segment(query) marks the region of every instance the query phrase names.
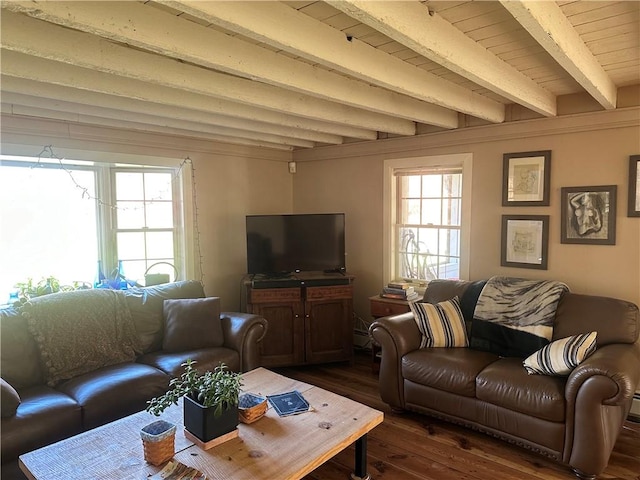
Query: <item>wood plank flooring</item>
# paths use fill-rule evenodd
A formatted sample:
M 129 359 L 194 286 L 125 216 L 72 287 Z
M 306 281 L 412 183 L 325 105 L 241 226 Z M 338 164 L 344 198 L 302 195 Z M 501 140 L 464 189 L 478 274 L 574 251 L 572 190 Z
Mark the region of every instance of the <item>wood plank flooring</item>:
M 368 435 L 368 471 L 375 480 L 568 480 L 576 478 L 566 466 L 524 449 L 486 435 L 425 416 L 411 413 L 393 414 L 388 406 L 381 401 L 378 391 L 378 376 L 371 371 L 370 355 L 358 352 L 354 364 L 343 363 L 312 366 L 280 368 L 278 372 L 296 379 L 313 384 L 385 412 L 385 421 Z M 640 480 L 640 424 L 628 422 L 617 442 L 608 466 L 604 473 L 598 478 L 602 480 Z M 351 447 L 335 457 L 306 477 L 305 480 L 345 480 L 353 470 L 355 450 Z

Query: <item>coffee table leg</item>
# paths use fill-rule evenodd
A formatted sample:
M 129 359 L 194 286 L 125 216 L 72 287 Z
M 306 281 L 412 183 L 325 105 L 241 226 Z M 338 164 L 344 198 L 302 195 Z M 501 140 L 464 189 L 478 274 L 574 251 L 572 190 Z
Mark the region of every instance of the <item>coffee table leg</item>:
M 350 476 L 351 480 L 371 480 L 371 476 L 367 472 L 367 436 L 366 434 L 356 440 L 355 445 L 355 470 Z

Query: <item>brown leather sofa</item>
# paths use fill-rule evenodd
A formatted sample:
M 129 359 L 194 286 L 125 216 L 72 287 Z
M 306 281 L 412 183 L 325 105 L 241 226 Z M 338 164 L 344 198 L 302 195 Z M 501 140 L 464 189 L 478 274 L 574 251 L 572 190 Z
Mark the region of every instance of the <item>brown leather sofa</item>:
M 527 374 L 520 358 L 508 358 L 469 348 L 420 348 L 421 335 L 411 312 L 377 319 L 370 327 L 370 334 L 382 350 L 379 384 L 382 399 L 395 410 L 407 410 L 426 414 L 478 430 L 535 451 L 569 465 L 580 479 L 596 478 L 607 466 L 611 452 L 631 407 L 634 393 L 640 382 L 640 321 L 637 306 L 629 302 L 603 297 L 566 293 L 559 300 L 553 327 L 553 340 L 597 330 L 597 349 L 566 377 Z M 478 294 L 477 282 L 439 280 L 429 283 L 423 302 L 436 303 L 459 296 L 467 329 L 473 317 L 474 302 Z
M 104 366 L 58 383 L 53 386 L 48 385 L 39 347 L 22 313 L 12 308 L 0 310 L 2 398 L 1 441 L 2 479 L 20 478 L 16 459 L 22 454 L 144 409 L 148 400 L 166 391 L 170 378 L 180 375 L 182 363 L 189 359 L 196 360 L 198 369 L 212 369 L 222 361 L 234 371 L 247 371 L 259 366 L 258 343 L 266 334 L 267 322 L 263 317 L 251 314 L 222 312 L 216 327 L 221 329 L 221 346 L 205 347 L 198 345 L 202 334 L 193 316 L 180 324 L 172 324 L 172 347 L 168 352 L 166 309 L 163 317 L 163 304 L 166 299 L 192 299 L 204 297 L 203 287 L 199 282 L 185 281 L 143 288 L 134 288 L 125 292 L 125 301 L 120 300 L 135 326 L 139 351 L 131 361 Z M 189 349 L 189 344 L 201 347 Z

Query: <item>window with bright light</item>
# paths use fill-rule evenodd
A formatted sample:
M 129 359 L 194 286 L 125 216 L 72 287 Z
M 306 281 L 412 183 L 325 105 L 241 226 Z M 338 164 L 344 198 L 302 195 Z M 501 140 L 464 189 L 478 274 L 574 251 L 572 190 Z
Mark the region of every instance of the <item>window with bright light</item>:
M 176 237 L 173 196 L 173 173 L 164 171 L 135 171 L 118 169 L 113 172 L 114 176 L 116 206 L 116 239 L 118 259 L 122 261 L 123 270 L 129 278 L 143 278 L 147 270 L 157 273 L 166 270 L 167 264 L 174 264 Z
M 385 161 L 385 187 L 384 191 L 385 211 L 385 269 L 384 274 L 386 281 L 401 280 L 422 284 L 435 279 L 451 279 L 468 278 L 471 181 L 471 154 L 391 160 Z
M 89 162 L 2 156 L 0 162 L 0 304 L 6 303 L 16 284 L 31 279 L 35 282 L 53 275 L 63 286 L 80 283 L 93 286 L 97 278 L 99 260 L 106 277 L 114 277 L 120 260 L 123 274 L 132 282 L 144 284 L 144 274 L 152 266 L 152 273 L 168 273 L 173 280 L 177 269 L 184 264 L 183 240 L 181 189 L 176 179 L 177 168 L 122 167 Z
M 98 256 L 97 204 L 90 197 L 95 196 L 96 172 L 90 169 L 70 168 L 75 180 L 87 189 L 85 194 L 76 186 L 67 172 L 52 165 L 41 164 L 36 167 L 23 162 L 10 164 L 3 162 L 0 169 L 0 304 L 5 303 L 17 282 L 25 282 L 30 278 L 37 282 L 42 278 L 53 276 L 65 284 L 76 282 L 92 282 L 95 275 Z
M 397 186 L 397 222 L 394 226 L 396 242 L 396 277 L 409 280 L 428 281 L 438 278 L 460 278 L 460 232 L 461 224 L 462 168 L 448 169 L 427 168 L 412 172 L 395 171 Z

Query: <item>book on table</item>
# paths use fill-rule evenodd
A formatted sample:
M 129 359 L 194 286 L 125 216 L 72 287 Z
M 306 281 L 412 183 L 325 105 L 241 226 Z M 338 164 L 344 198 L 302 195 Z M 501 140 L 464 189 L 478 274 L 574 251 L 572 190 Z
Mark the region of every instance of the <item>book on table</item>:
M 267 395 L 267 399 L 279 416 L 285 416 L 292 415 L 309 411 L 310 407 L 309 403 L 304 398 L 300 392 L 296 391 L 292 391 L 276 395 Z
M 389 287 L 387 286 L 388 287 L 383 287 L 383 293 L 387 293 L 401 295 L 407 296 L 414 293 L 415 291 L 414 287 L 410 287 L 406 289 L 401 289 Z
M 386 287 L 397 289 L 412 289 L 414 288 L 412 284 L 408 282 L 389 282 Z
M 380 295 L 381 298 L 386 298 L 398 300 L 404 300 L 408 302 L 413 302 L 421 298 L 420 294 L 416 292 L 413 292 L 409 294 L 387 293 L 383 291 Z

